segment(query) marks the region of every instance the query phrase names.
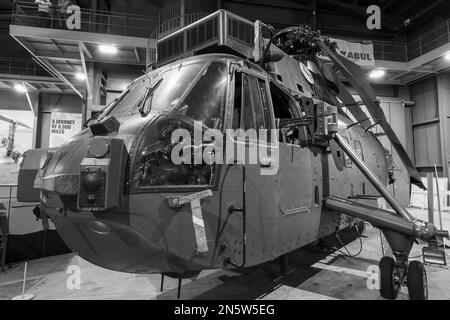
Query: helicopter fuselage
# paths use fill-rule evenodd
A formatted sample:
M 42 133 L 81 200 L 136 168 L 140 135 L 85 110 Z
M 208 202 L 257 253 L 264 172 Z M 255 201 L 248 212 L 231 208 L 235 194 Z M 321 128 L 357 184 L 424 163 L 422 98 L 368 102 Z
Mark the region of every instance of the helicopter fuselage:
M 101 117 L 114 115 L 118 122 L 118 129 L 98 134 L 88 127 L 65 145 L 58 148 L 40 169 L 42 181 L 47 181 L 41 189 L 41 209 L 54 223 L 58 232 L 67 245 L 83 258 L 97 265 L 114 270 L 137 273 L 180 273 L 218 268 L 231 268 L 257 265 L 273 259 L 354 224 L 356 219 L 324 208 L 322 199 L 330 194 L 344 197 L 377 196 L 377 192 L 334 141 L 330 141 L 328 147 L 306 146 L 294 140 L 278 139 L 278 166 L 273 174 L 262 175 L 260 169 L 267 166 L 260 157 L 254 164 L 224 163 L 207 166 L 182 165 L 178 166 L 162 160 L 167 153 L 166 143 L 176 127 L 191 129 L 190 120 L 201 120 L 206 126 L 224 133 L 226 129 L 251 128 L 244 114 L 249 107 L 247 95 L 252 96 L 252 108 L 256 108 L 255 97 L 259 97 L 262 110 L 253 110 L 253 123 L 257 129 L 277 129 L 277 113 L 280 108 L 274 90 L 288 97 L 293 116 L 301 116 L 300 107 L 292 91 L 287 90 L 260 67 L 235 56 L 219 54 L 211 54 L 189 58 L 155 70 L 134 82 L 150 89 L 142 90 L 143 100 L 139 106 L 132 104 L 119 106 L 127 99 L 127 93 Z M 353 123 L 347 116 L 337 114 L 338 130 L 383 183 L 388 184 L 388 164 L 383 146 L 372 133 Z M 107 199 L 83 199 L 84 187 L 96 194 L 96 182 L 89 167 L 101 166 L 104 162 L 101 156 L 87 157 L 93 145 L 98 145 L 99 141 L 109 145 L 109 161 L 117 163 L 116 167 L 110 167 L 102 178 L 115 186 L 105 186 L 112 190 Z M 200 102 L 211 98 L 207 92 L 223 98 L 191 111 L 193 104 L 185 102 L 192 96 Z M 206 190 L 212 191 L 196 202 L 176 203 L 184 196 L 195 195 Z M 160 99 L 179 90 L 180 94 L 163 103 L 171 105 L 171 109 L 158 109 Z M 112 139 L 123 141 L 123 151 L 113 152 Z M 244 142 L 246 152 L 261 141 L 248 139 Z M 116 203 L 110 207 L 98 209 L 95 201 Z M 243 108 L 236 125 L 235 107 L 238 102 Z M 215 84 L 215 88 L 197 88 L 206 76 L 205 83 Z M 179 72 L 193 73 L 189 80 L 184 81 Z M 145 109 L 146 98 L 153 93 L 149 111 Z M 175 77 L 165 84 L 164 74 Z M 262 112 L 266 118 L 258 120 L 258 112 Z M 211 111 L 218 103 L 217 114 Z M 166 87 L 175 83 L 183 84 L 175 87 Z M 133 99 L 140 102 L 140 96 L 136 94 Z M 129 94 L 137 90 L 130 86 Z M 126 111 L 117 112 L 119 107 Z M 55 187 L 59 183 L 65 187 Z

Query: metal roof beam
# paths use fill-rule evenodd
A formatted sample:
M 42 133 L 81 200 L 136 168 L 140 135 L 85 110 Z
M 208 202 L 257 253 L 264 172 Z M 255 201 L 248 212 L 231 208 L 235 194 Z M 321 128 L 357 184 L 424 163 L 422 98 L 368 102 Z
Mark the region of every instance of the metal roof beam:
M 12 89 L 12 87 L 8 84 L 2 81 L 0 81 L 0 84 L 8 88 Z
M 139 37 L 125 36 L 79 31 L 75 32 L 69 30 L 41 28 L 18 25 L 10 25 L 10 35 L 14 37 L 21 37 L 43 39 L 53 39 L 63 41 L 71 41 L 77 43 L 81 42 L 97 44 L 104 43 L 116 44 L 120 47 L 127 47 L 132 48 L 137 47 L 142 48 L 146 48 L 148 39 Z
M 78 96 L 83 99 L 83 96 L 81 92 L 65 77 L 48 62 L 47 61 L 40 58 L 35 55 L 32 48 L 31 48 L 27 42 L 21 42 L 18 37 L 14 36 L 15 35 L 9 34 L 18 42 L 33 56 L 36 61 L 52 74 L 64 81 Z
M 84 51 L 82 46 L 80 42 L 79 47 L 79 49 L 81 60 L 82 69 L 85 77 L 85 83 L 87 91 L 88 99 L 92 99 L 92 93 L 90 85 L 89 78 L 87 70 L 86 63 L 84 55 Z
M 141 61 L 138 50 L 135 46 L 134 50 L 134 54 L 135 52 L 136 59 L 138 63 L 141 63 Z
M 88 49 L 86 45 L 81 41 L 79 43 L 79 47 L 80 45 L 82 49 L 89 59 L 93 59 L 93 55 L 91 53 Z
M 28 83 L 49 83 L 47 84 L 55 83 L 57 84 L 62 82 L 60 79 L 51 77 L 37 76 L 20 75 L 16 74 L 6 74 L 0 73 L 0 81 L 24 81 Z

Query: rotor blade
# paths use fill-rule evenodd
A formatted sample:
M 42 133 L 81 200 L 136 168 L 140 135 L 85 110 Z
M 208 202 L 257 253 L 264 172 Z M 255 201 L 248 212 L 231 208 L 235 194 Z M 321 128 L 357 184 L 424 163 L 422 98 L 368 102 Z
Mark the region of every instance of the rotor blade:
M 365 112 L 361 109 L 357 102 L 354 100 L 353 96 L 349 93 L 347 89 L 341 81 L 338 82 L 339 90 L 338 98 L 343 102 L 345 106 L 350 112 L 361 126 L 369 126 L 372 124 Z
M 363 101 L 374 122 L 378 122 L 384 131 L 406 168 L 410 176 L 410 182 L 423 189 L 426 189 L 422 182 L 419 174 L 413 163 L 392 128 L 387 121 L 374 92 L 370 85 L 365 78 L 365 74 L 360 67 L 347 59 L 336 52 L 333 52 L 323 41 L 319 40 L 318 44 L 325 54 L 328 55 L 335 65 L 343 74 L 358 93 Z
M 8 116 L 0 114 L 0 120 L 2 120 L 6 122 L 12 123 L 16 123 L 17 125 L 22 126 L 27 128 L 32 129 L 30 126 L 20 121 L 18 121 Z

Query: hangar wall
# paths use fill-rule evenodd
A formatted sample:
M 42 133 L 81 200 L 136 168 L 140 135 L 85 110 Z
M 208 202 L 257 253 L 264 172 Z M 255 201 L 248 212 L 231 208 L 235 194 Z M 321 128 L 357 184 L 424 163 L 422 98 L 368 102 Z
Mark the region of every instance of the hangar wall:
M 439 117 L 437 95 L 437 82 L 435 77 L 433 77 L 411 85 L 411 97 L 415 104 L 411 109 L 412 130 L 414 145 L 414 158 L 416 166 L 423 170 L 436 164 L 441 165 L 440 135 L 439 132 Z
M 419 170 L 424 173 L 428 171 L 433 171 L 435 163 L 439 173 L 449 172 L 450 156 L 450 133 L 449 129 L 450 125 L 450 72 L 445 72 L 418 82 L 410 86 L 411 94 L 411 100 L 415 102 L 415 105 L 411 107 L 412 131 L 412 137 L 414 145 L 414 160 Z
M 39 101 L 39 113 L 38 120 L 40 124 L 40 128 L 37 128 L 37 140 L 36 147 L 43 148 L 49 147 L 50 122 L 51 122 L 51 112 L 82 113 L 82 104 L 81 100 L 77 95 L 67 94 L 41 94 Z
M 410 134 L 409 115 L 409 110 L 403 106 L 402 101 L 410 101 L 410 91 L 408 86 L 377 84 L 372 84 L 375 94 L 379 99 L 387 120 L 411 157 L 413 148 L 409 138 Z M 379 138 L 383 146 L 393 155 L 394 173 L 395 183 L 389 186 L 389 190 L 394 194 L 399 202 L 403 205 L 408 205 L 410 200 L 410 188 L 409 177 L 406 169 L 386 136 L 380 136 Z M 376 133 L 381 133 L 382 131 L 379 126 L 375 126 L 372 130 Z M 356 96 L 356 92 L 350 88 L 351 93 Z M 362 100 L 358 98 L 356 100 Z

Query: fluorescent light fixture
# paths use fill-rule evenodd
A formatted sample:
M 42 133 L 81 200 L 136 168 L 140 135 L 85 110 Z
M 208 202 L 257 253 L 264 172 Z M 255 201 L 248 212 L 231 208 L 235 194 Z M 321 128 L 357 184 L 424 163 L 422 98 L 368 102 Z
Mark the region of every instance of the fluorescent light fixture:
M 22 84 L 15 84 L 14 89 L 19 92 L 23 93 L 27 92 L 27 88 Z
M 105 44 L 100 44 L 98 47 L 98 48 L 101 53 L 110 54 L 116 54 L 117 52 L 117 47 L 113 45 Z
M 445 60 L 450 61 L 450 52 L 447 52 L 444 56 Z
M 376 79 L 383 77 L 385 75 L 385 71 L 381 69 L 374 69 L 376 70 L 372 70 L 369 74 L 369 78 Z
M 81 72 L 77 72 L 75 75 L 76 79 L 82 81 L 86 79 L 86 78 L 85 74 Z

